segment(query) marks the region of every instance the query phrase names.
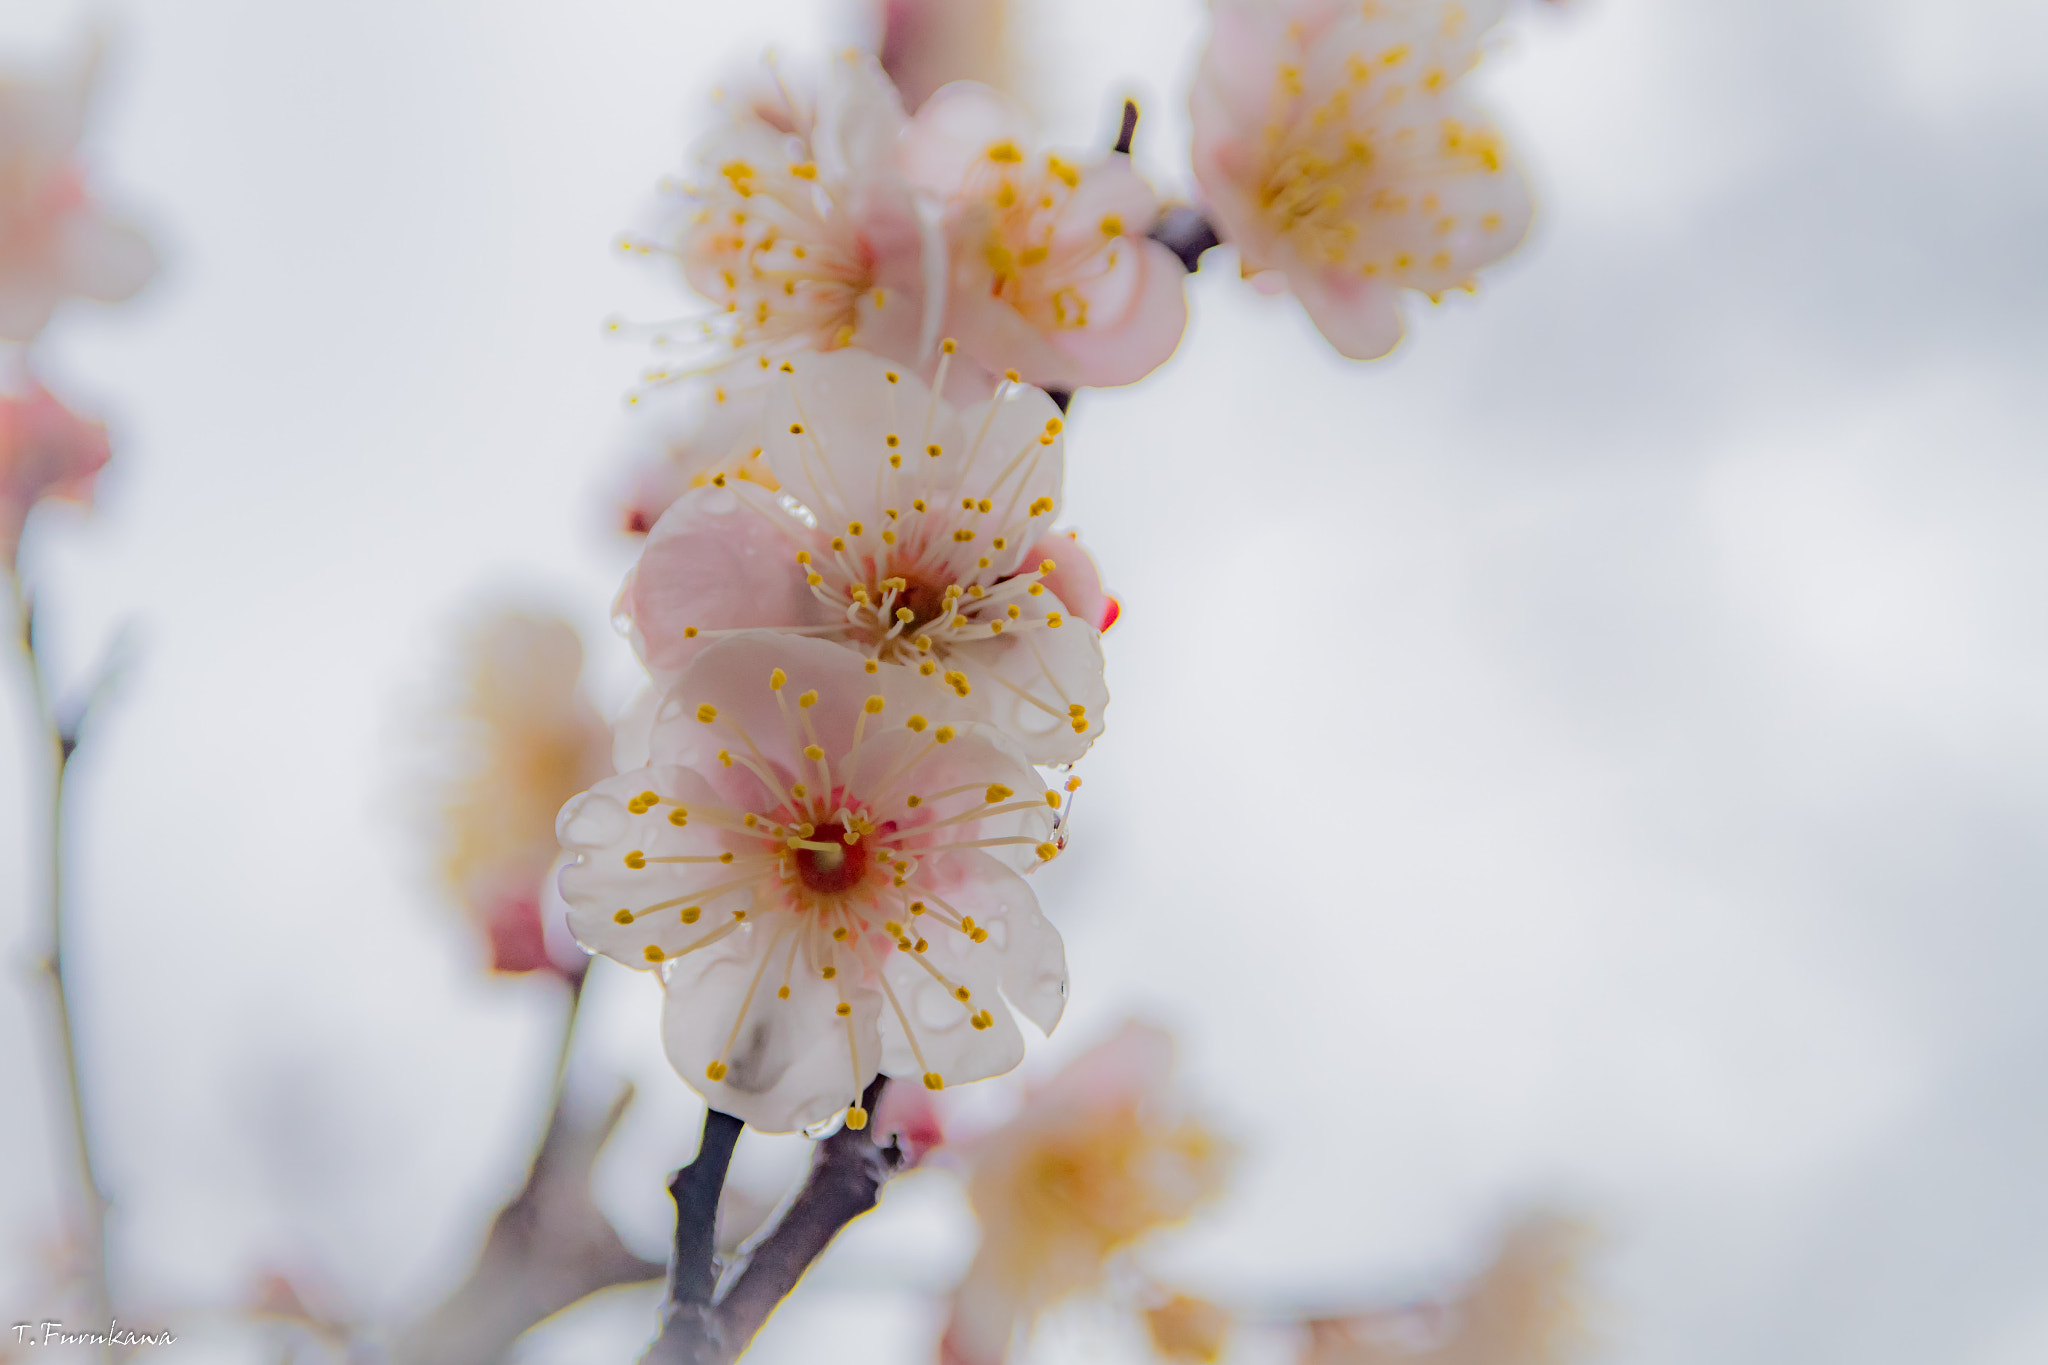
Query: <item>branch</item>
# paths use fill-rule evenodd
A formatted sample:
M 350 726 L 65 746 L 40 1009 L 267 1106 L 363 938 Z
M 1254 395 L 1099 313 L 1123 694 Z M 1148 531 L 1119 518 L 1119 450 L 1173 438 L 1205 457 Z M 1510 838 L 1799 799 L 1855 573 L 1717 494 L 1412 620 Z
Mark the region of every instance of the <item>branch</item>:
M 775 1309 L 843 1227 L 875 1206 L 880 1186 L 906 1163 L 898 1146 L 880 1147 L 869 1130 L 844 1127 L 818 1144 L 810 1174 L 784 1218 L 753 1249 L 729 1291 L 713 1304 L 707 1289 L 701 1299 L 683 1297 L 706 1283 L 697 1277 L 695 1258 L 708 1251 L 717 1207 L 711 1167 L 695 1181 L 690 1176 L 709 1154 L 714 1155 L 716 1183 L 722 1184 L 732 1139 L 737 1137 L 739 1120 L 715 1114 L 707 1116 L 704 1144 L 697 1161 L 678 1175 L 672 1187 L 678 1202 L 677 1263 L 671 1272 L 671 1294 L 661 1334 L 641 1360 L 641 1365 L 729 1365 L 744 1352 Z M 875 1115 L 886 1079 L 878 1076 L 861 1099 L 863 1108 Z M 714 1117 L 732 1126 L 716 1130 L 727 1146 L 713 1153 Z
M 1114 152 L 1128 155 L 1131 150 L 1135 130 L 1140 112 L 1133 101 L 1126 99 L 1123 104 L 1119 133 L 1113 148 Z
M 744 1126 L 741 1119 L 707 1108 L 697 1157 L 676 1173 L 668 1186 L 677 1208 L 677 1222 L 664 1311 L 663 1338 L 673 1331 L 695 1331 L 701 1334 L 713 1303 L 717 1283 L 715 1230 L 718 1207 L 734 1147 Z M 695 1320 L 676 1323 L 678 1317 Z
M 1220 240 L 1212 224 L 1200 210 L 1185 206 L 1175 206 L 1166 210 L 1148 234 L 1152 239 L 1165 245 L 1179 257 L 1185 270 L 1191 274 L 1198 270 L 1200 258 L 1204 252 L 1220 244 Z

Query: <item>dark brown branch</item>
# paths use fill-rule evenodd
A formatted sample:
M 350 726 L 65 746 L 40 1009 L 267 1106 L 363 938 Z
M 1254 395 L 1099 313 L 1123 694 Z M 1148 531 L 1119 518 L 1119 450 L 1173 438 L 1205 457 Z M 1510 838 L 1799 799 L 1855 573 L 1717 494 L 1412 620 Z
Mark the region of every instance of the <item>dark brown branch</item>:
M 1185 206 L 1176 206 L 1165 210 L 1148 235 L 1174 252 L 1189 273 L 1194 273 L 1204 252 L 1220 244 L 1220 240 L 1212 224 L 1201 211 Z
M 662 1334 L 642 1358 L 641 1365 L 728 1365 L 742 1354 L 776 1308 L 843 1227 L 875 1206 L 880 1186 L 905 1163 L 898 1147 L 878 1147 L 870 1130 L 842 1128 L 817 1146 L 810 1174 L 785 1216 L 753 1249 L 730 1289 L 714 1304 L 682 1298 L 674 1282 L 684 1278 L 674 1273 Z M 715 1219 L 715 1197 L 709 1204 L 693 1203 L 688 1211 L 702 1226 L 687 1232 L 678 1225 L 678 1265 L 686 1243 L 693 1250 L 709 1243 Z M 886 1078 L 877 1077 L 863 1096 L 862 1105 L 870 1115 L 876 1113 Z M 686 1213 L 681 1191 L 677 1195 L 679 1221 Z M 707 1121 L 706 1145 L 712 1140 Z
M 674 1175 L 669 1187 L 677 1209 L 677 1223 L 667 1289 L 670 1315 L 684 1308 L 709 1308 L 716 1290 L 715 1231 L 718 1206 L 736 1142 L 744 1126 L 740 1119 L 715 1110 L 706 1110 L 698 1155 Z

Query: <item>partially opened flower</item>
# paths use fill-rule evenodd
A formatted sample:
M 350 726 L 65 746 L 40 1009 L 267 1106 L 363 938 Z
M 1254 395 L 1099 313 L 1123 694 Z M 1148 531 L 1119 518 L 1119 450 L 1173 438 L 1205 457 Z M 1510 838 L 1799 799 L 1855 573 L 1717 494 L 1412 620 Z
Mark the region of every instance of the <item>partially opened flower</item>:
M 1581 1356 L 1586 1343 L 1579 1301 L 1579 1258 L 1588 1234 L 1581 1224 L 1552 1214 L 1529 1218 L 1510 1229 L 1492 1263 L 1458 1295 L 1447 1302 L 1412 1309 L 1312 1321 L 1301 1365 L 1562 1365 Z
M 42 73 L 0 73 L 0 340 L 29 341 L 42 330 L 58 303 L 73 296 L 113 303 L 133 295 L 154 273 L 157 259 L 148 243 L 136 228 L 105 213 L 87 193 L 76 156 L 99 62 L 97 43 L 71 68 Z
M 1524 236 L 1532 213 L 1529 192 L 1491 121 L 1469 101 L 1462 79 L 1478 61 L 1482 41 L 1506 0 L 1367 0 L 1341 5 L 1324 0 L 1214 0 L 1214 27 L 1193 90 L 1194 170 L 1222 236 L 1237 246 L 1246 275 L 1277 271 L 1330 343 L 1348 358 L 1371 359 L 1388 353 L 1400 340 L 1402 290 L 1430 296 L 1475 285 L 1474 272 L 1506 255 Z
M 648 447 L 635 456 L 628 470 L 620 502 L 620 524 L 630 534 L 646 534 L 682 493 L 721 478 L 755 483 L 773 492 L 778 487 L 764 457 L 764 431 L 767 418 L 767 388 L 757 381 L 734 388 L 715 382 L 674 392 L 674 405 L 642 403 L 638 414 Z
M 780 493 L 721 478 L 681 497 L 655 527 L 617 605 L 658 685 L 667 685 L 710 641 L 735 630 L 776 627 L 836 641 L 883 665 L 901 665 L 908 695 L 923 692 L 926 707 L 957 699 L 1013 737 L 1035 763 L 1071 763 L 1100 735 L 1107 699 L 1099 632 L 1091 619 L 1077 616 L 1043 581 L 1068 567 L 1082 586 L 1093 579 L 1076 555 L 1040 553 L 1059 509 L 1063 467 L 1062 417 L 1045 393 L 1006 381 L 987 402 L 956 409 L 903 369 L 861 351 L 794 357 L 771 391 L 765 458 Z
M 38 502 L 48 497 L 89 505 L 97 475 L 110 457 L 105 425 L 75 415 L 40 384 L 31 380 L 24 393 L 0 393 L 0 569 L 14 569 L 25 520 Z
M 1013 1334 L 1058 1300 L 1098 1285 L 1114 1257 L 1156 1230 L 1183 1220 L 1220 1193 L 1231 1149 L 1200 1123 L 1181 1112 L 1170 1086 L 1172 1038 L 1158 1028 L 1132 1023 L 1075 1061 L 1031 1097 L 1011 1122 L 964 1149 L 970 1166 L 969 1195 L 981 1227 L 981 1245 L 954 1299 L 941 1356 L 956 1365 L 978 1365 L 1004 1360 Z
M 766 370 L 774 356 L 857 344 L 914 362 L 936 338 L 938 292 L 943 283 L 943 259 L 894 160 L 905 118 L 896 92 L 872 57 L 850 52 L 833 61 L 814 91 L 775 72 L 767 86 L 728 98 L 729 118 L 698 144 L 693 180 L 683 187 L 677 226 L 656 242 L 624 240 L 625 250 L 673 255 L 691 287 L 714 305 L 711 314 L 659 329 L 655 342 L 679 350 L 678 360 L 648 373 L 655 384 L 737 363 Z
M 878 1071 L 938 1088 L 1004 1073 L 1022 1059 L 1024 1040 L 1003 999 L 1050 1033 L 1066 1000 L 1064 948 L 1019 872 L 1056 855 L 1052 822 L 1059 800 L 1015 747 L 992 728 L 935 710 L 912 672 L 880 666 L 827 642 L 758 631 L 724 640 L 701 653 L 669 690 L 653 725 L 651 766 L 603 781 L 561 810 L 560 843 L 578 856 L 560 877 L 575 933 L 584 946 L 665 978 L 664 1036 L 671 1063 L 715 1107 L 765 1131 L 794 1131 L 845 1110 L 856 1127 L 868 1122 L 858 1098 Z
M 445 804 L 442 863 L 445 875 L 488 944 L 494 971 L 558 970 L 566 975 L 579 973 L 583 961 L 570 946 L 565 963 L 548 952 L 541 909 L 550 870 L 558 856 L 553 817 L 563 801 L 610 772 L 610 733 L 579 687 L 583 650 L 575 631 L 564 621 L 514 612 L 487 620 L 467 641 L 463 692 L 454 717 L 462 768 Z
M 989 87 L 960 81 L 937 92 L 922 106 L 903 138 L 903 160 L 910 177 L 941 202 L 950 266 L 945 328 L 977 362 L 992 372 L 1015 370 L 1031 384 L 1053 389 L 1130 384 L 1170 357 L 1186 327 L 1185 270 L 1171 250 L 1146 236 L 1159 214 L 1157 197 L 1120 152 L 1087 161 L 1034 151 L 1031 121 L 1019 107 Z

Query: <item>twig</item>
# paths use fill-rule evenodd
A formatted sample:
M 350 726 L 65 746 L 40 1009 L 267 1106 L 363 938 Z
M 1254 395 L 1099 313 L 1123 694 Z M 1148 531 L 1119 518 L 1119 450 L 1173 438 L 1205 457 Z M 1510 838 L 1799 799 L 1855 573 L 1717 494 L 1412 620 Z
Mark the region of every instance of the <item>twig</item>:
M 1166 210 L 1148 234 L 1152 239 L 1165 245 L 1179 257 L 1185 270 L 1192 274 L 1198 270 L 1200 258 L 1204 252 L 1221 243 L 1213 225 L 1201 211 L 1187 206 L 1175 206 Z
M 1135 129 L 1138 121 L 1139 113 L 1136 103 L 1126 98 L 1123 104 L 1119 133 L 1113 148 L 1114 152 L 1128 155 L 1131 150 Z
M 738 1118 L 707 1108 L 697 1156 L 673 1176 L 669 1188 L 677 1210 L 677 1222 L 669 1274 L 664 1329 L 677 1314 L 701 1313 L 712 1306 L 717 1283 L 715 1230 L 718 1207 L 733 1151 L 744 1125 Z
M 114 1317 L 107 1265 L 106 1236 L 109 1203 L 98 1180 L 91 1149 L 74 1023 L 64 968 L 66 930 L 64 864 L 64 804 L 68 766 L 92 705 L 104 690 L 104 676 L 69 723 L 59 720 L 36 648 L 35 610 L 14 571 L 7 574 L 15 603 L 36 716 L 50 743 L 45 951 L 38 966 L 49 986 L 68 1125 L 66 1137 L 74 1155 L 84 1215 L 82 1221 L 86 1310 L 91 1325 L 110 1324 Z M 111 1345 L 101 1354 L 104 1361 L 116 1358 Z
M 547 1129 L 522 1191 L 496 1216 L 471 1275 L 427 1317 L 394 1342 L 389 1356 L 394 1365 L 496 1365 L 526 1330 L 593 1293 L 613 1286 L 659 1279 L 664 1267 L 631 1253 L 593 1201 L 590 1181 L 595 1161 L 632 1100 L 632 1086 L 625 1085 L 597 1121 L 576 1118 L 565 1098 L 569 1061 L 582 999 L 582 978 L 574 982 L 552 1089 L 553 1099 Z
M 875 1206 L 880 1186 L 905 1163 L 898 1146 L 878 1147 L 872 1131 L 843 1128 L 818 1144 L 810 1174 L 783 1219 L 756 1246 L 728 1291 L 713 1304 L 706 1296 L 685 1302 L 677 1288 L 684 1276 L 672 1270 L 672 1291 L 662 1334 L 642 1358 L 641 1365 L 729 1365 L 745 1351 L 770 1316 L 842 1228 Z M 675 1185 L 679 1213 L 677 1270 L 681 1270 L 683 1248 L 697 1249 L 710 1238 L 716 1203 L 692 1202 L 687 1215 L 703 1225 L 686 1234 L 681 1224 L 685 1215 L 682 1186 L 692 1170 L 705 1159 L 702 1150 L 697 1161 L 678 1175 Z M 877 1077 L 861 1099 L 868 1113 L 876 1114 L 886 1078 Z M 717 1177 L 722 1184 L 729 1145 L 718 1162 Z M 708 1115 L 704 1143 L 708 1150 L 714 1133 Z

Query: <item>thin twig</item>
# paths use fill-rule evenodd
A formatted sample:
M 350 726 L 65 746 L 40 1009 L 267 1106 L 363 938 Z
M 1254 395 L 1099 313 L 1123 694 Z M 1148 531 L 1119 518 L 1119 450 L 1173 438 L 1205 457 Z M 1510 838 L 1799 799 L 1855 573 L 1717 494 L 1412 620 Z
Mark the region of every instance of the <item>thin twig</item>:
M 843 1128 L 817 1145 L 810 1174 L 781 1222 L 757 1243 L 728 1291 L 713 1304 L 697 1279 L 686 1282 L 680 1273 L 686 1246 L 694 1257 L 712 1234 L 717 1202 L 700 1199 L 709 1177 L 692 1189 L 693 1201 L 686 1209 L 682 1188 L 692 1169 L 704 1161 L 704 1151 L 675 1181 L 679 1216 L 677 1268 L 671 1271 L 671 1294 L 661 1335 L 642 1358 L 641 1365 L 729 1365 L 745 1351 L 770 1316 L 842 1228 L 875 1206 L 880 1186 L 905 1163 L 898 1146 L 879 1147 L 872 1131 Z M 887 1079 L 878 1076 L 863 1095 L 862 1107 L 875 1114 Z M 722 1184 L 729 1145 L 718 1162 L 716 1176 Z M 707 1115 L 705 1149 L 709 1150 L 714 1131 Z M 687 1232 L 681 1224 L 687 1217 L 698 1224 Z M 682 1298 L 683 1290 L 702 1297 Z
M 39 967 L 49 986 L 68 1126 L 65 1138 L 74 1155 L 81 1202 L 86 1308 L 91 1326 L 111 1323 L 114 1317 L 107 1265 L 106 1236 L 109 1203 L 98 1180 L 92 1155 L 74 1023 L 64 967 L 66 938 L 64 805 L 68 767 L 98 685 L 70 724 L 60 722 L 36 647 L 35 613 L 16 572 L 7 573 L 21 629 L 21 644 L 28 672 L 36 718 L 49 740 L 45 948 Z M 116 1357 L 111 1345 L 101 1355 L 108 1362 Z
M 1138 107 L 1133 101 L 1126 99 L 1123 104 L 1119 133 L 1113 148 L 1114 152 L 1128 155 L 1131 151 L 1133 139 L 1139 115 Z
M 1181 205 L 1168 208 L 1154 225 L 1148 235 L 1174 252 L 1188 273 L 1197 272 L 1202 254 L 1221 243 L 1212 222 L 1199 210 Z
M 718 1207 L 734 1148 L 744 1126 L 739 1118 L 707 1108 L 697 1156 L 673 1176 L 669 1188 L 677 1210 L 677 1222 L 668 1281 L 668 1316 L 711 1307 L 717 1285 L 715 1228 Z

